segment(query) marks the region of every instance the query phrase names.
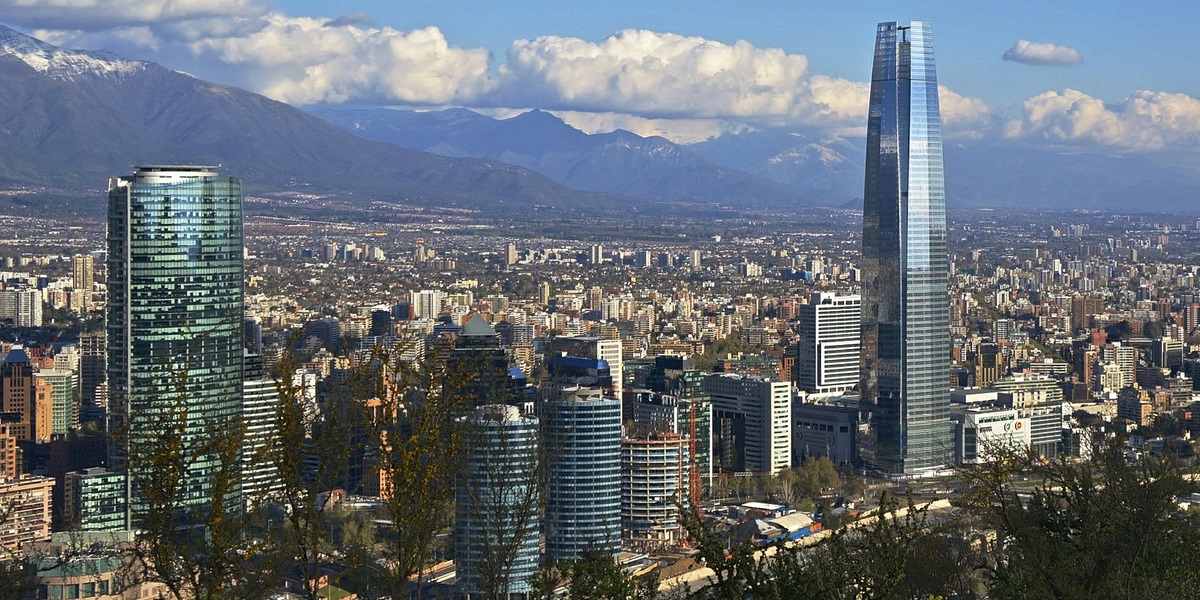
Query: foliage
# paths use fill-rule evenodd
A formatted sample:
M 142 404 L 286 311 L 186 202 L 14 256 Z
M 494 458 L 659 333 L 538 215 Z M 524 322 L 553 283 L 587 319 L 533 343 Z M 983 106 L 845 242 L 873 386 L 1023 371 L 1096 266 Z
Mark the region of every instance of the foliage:
M 638 577 L 632 576 L 619 566 L 611 553 L 600 550 L 584 552 L 582 556 L 553 565 L 543 566 L 535 582 L 535 598 L 551 598 L 554 590 L 565 583 L 570 600 L 658 600 L 662 595 L 659 591 L 659 576 L 655 573 Z
M 1055 461 L 1045 465 L 1025 454 L 1008 452 L 992 465 L 985 465 L 968 473 L 970 510 L 980 517 L 982 525 L 997 532 L 996 563 L 990 574 L 993 598 L 1119 598 L 1200 597 L 1200 573 L 1188 566 L 1200 550 L 1200 523 L 1194 515 L 1180 513 L 1175 502 L 1192 488 L 1172 457 L 1143 459 L 1135 464 L 1125 459 L 1119 442 L 1111 441 L 1096 449 L 1092 461 Z M 1025 492 L 1017 487 L 1017 473 L 1030 472 L 1039 483 Z

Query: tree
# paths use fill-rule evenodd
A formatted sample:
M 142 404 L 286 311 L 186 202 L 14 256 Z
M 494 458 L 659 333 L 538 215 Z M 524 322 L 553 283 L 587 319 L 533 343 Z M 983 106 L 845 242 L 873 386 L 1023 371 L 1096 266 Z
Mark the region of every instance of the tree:
M 795 468 L 795 479 L 793 483 L 797 497 L 815 499 L 821 495 L 825 489 L 838 487 L 841 481 L 835 466 L 827 456 L 806 459 L 800 466 Z
M 660 598 L 658 574 L 654 573 L 639 577 L 629 575 L 618 564 L 609 551 L 585 551 L 579 558 L 569 560 L 549 568 L 554 587 L 563 582 L 567 583 L 568 597 L 574 600 L 655 600 Z
M 1148 458 L 1133 463 L 1125 459 L 1120 442 L 1113 440 L 1096 448 L 1091 461 L 1056 460 L 1046 464 L 1027 453 L 1005 452 L 993 464 L 979 466 L 968 472 L 967 507 L 980 518 L 981 525 L 996 532 L 995 563 L 990 572 L 992 595 L 997 598 L 1117 598 L 1200 597 L 1200 573 L 1190 566 L 1200 551 L 1200 522 L 1194 514 L 1179 512 L 1177 499 L 1195 487 L 1182 474 L 1174 457 Z M 1025 491 L 1018 487 L 1020 473 L 1030 473 L 1039 483 Z
M 411 576 L 418 575 L 428 562 L 436 534 L 451 524 L 455 476 L 461 468 L 466 437 L 460 421 L 471 399 L 465 394 L 471 371 L 455 364 L 428 359 L 415 363 L 403 360 L 397 350 L 375 349 L 371 360 L 355 378 L 373 388 L 365 387 L 360 391 L 371 404 L 372 440 L 384 511 L 395 529 L 386 539 L 380 568 L 392 597 L 407 596 Z M 421 596 L 421 585 L 418 577 L 416 595 Z
M 273 584 L 273 576 L 251 560 L 243 535 L 246 523 L 241 512 L 239 489 L 243 430 L 239 418 L 203 423 L 201 435 L 195 435 L 185 396 L 162 396 L 159 409 L 149 414 L 133 415 L 125 422 L 139 431 L 136 443 L 124 443 L 126 468 L 132 495 L 131 515 L 137 529 L 136 541 L 128 548 L 126 583 L 156 582 L 162 584 L 176 600 L 257 597 Z M 199 501 L 185 483 L 196 462 L 207 466 L 207 495 Z M 129 440 L 128 432 L 118 432 L 118 440 Z M 185 389 L 182 383 L 176 383 L 177 390 Z

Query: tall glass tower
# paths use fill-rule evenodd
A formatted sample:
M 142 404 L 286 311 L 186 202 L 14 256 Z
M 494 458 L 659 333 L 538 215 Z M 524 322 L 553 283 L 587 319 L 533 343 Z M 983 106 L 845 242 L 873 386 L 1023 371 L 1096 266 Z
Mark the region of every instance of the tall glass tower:
M 587 551 L 619 552 L 621 539 L 621 465 L 622 409 L 619 399 L 605 396 L 599 388 L 565 388 L 557 398 L 548 399 L 543 405 L 542 418 L 547 456 L 545 531 L 546 554 L 557 561 L 579 558 Z
M 243 245 L 241 183 L 238 178 L 220 176 L 215 166 L 138 166 L 133 176 L 110 178 L 108 202 L 108 303 L 106 319 L 108 346 L 107 372 L 114 426 L 126 432 L 123 446 L 114 448 L 114 464 L 127 464 L 130 476 L 126 485 L 131 524 L 136 523 L 142 486 L 158 481 L 160 475 L 147 473 L 140 455 L 158 439 L 157 433 L 170 424 L 183 424 L 183 441 L 187 462 L 180 481 L 179 495 L 185 505 L 202 507 L 210 504 L 212 476 L 218 465 L 213 454 L 199 450 L 206 437 L 240 416 L 243 373 Z M 239 498 L 226 498 L 228 504 L 235 507 Z
M 907 26 L 892 22 L 878 24 L 869 106 L 863 216 L 861 398 L 869 418 L 866 435 L 861 436 L 860 456 L 867 465 L 895 473 L 914 473 L 948 464 L 953 459 L 949 412 L 949 314 L 947 288 L 948 272 L 943 165 L 938 93 L 930 24 L 916 21 Z

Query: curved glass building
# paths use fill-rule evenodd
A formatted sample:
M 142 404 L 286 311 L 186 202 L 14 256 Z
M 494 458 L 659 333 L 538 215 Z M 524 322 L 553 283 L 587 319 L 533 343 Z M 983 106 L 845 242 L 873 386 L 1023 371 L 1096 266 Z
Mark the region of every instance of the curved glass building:
M 546 555 L 557 561 L 579 558 L 587 550 L 608 551 L 615 555 L 621 548 L 621 453 L 622 425 L 621 402 L 615 398 L 606 398 L 599 388 L 569 388 L 561 391 L 559 397 L 546 401 L 541 411 L 547 459 L 547 500 L 545 522 Z
M 485 597 L 522 597 L 532 591 L 532 579 L 538 569 L 539 555 L 539 419 L 522 414 L 517 407 L 499 404 L 476 407 L 474 413 L 460 421 L 468 433 L 466 461 L 456 485 L 454 536 L 457 594 L 468 598 Z
M 867 465 L 894 473 L 913 473 L 946 465 L 951 461 L 953 448 L 949 416 L 949 376 L 950 354 L 945 198 L 939 104 L 930 24 L 916 21 L 907 26 L 892 22 L 878 24 L 869 106 L 863 217 L 861 399 L 869 418 L 866 434 L 860 437 L 860 457 Z
M 221 176 L 214 166 L 138 166 L 133 176 L 110 178 L 108 201 L 108 304 L 106 318 L 108 349 L 107 372 L 114 426 L 126 432 L 125 447 L 115 449 L 115 464 L 129 463 L 127 498 L 136 524 L 140 482 L 152 481 L 155 475 L 140 472 L 138 456 L 156 439 L 156 432 L 167 423 L 186 421 L 183 432 L 188 464 L 180 483 L 183 503 L 201 508 L 209 503 L 215 459 L 198 449 L 215 428 L 225 427 L 240 415 L 243 372 L 243 233 L 241 179 Z M 237 498 L 228 498 L 230 506 L 236 506 Z

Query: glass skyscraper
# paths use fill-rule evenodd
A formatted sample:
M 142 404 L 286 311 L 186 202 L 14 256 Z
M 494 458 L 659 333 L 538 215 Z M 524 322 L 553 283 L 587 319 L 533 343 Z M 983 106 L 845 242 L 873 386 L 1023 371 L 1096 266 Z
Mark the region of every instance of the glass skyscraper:
M 892 22 L 878 24 L 869 104 L 863 217 L 861 398 L 869 420 L 866 435 L 860 436 L 860 456 L 867 465 L 894 473 L 913 473 L 950 463 L 953 449 L 949 416 L 949 312 L 947 290 L 948 273 L 943 165 L 938 93 L 930 24 L 916 21 L 907 26 Z
M 599 388 L 566 388 L 556 398 L 548 399 L 543 405 L 542 418 L 547 457 L 545 536 L 546 554 L 557 561 L 579 558 L 587 551 L 605 551 L 615 555 L 621 548 L 621 465 L 622 409 L 619 399 L 604 396 Z
M 111 178 L 108 199 L 108 303 L 106 324 L 108 344 L 107 372 L 114 426 L 126 432 L 124 446 L 114 448 L 114 464 L 128 464 L 127 494 L 134 524 L 139 503 L 139 482 L 147 483 L 160 476 L 139 471 L 141 460 L 133 460 L 156 439 L 156 430 L 170 423 L 186 422 L 182 436 L 188 464 L 180 480 L 182 503 L 200 508 L 210 502 L 211 478 L 218 465 L 211 454 L 198 449 L 207 436 L 240 416 L 243 373 L 243 247 L 241 181 L 237 178 L 220 176 L 215 166 L 138 166 L 133 176 Z M 227 498 L 233 507 L 239 498 Z

